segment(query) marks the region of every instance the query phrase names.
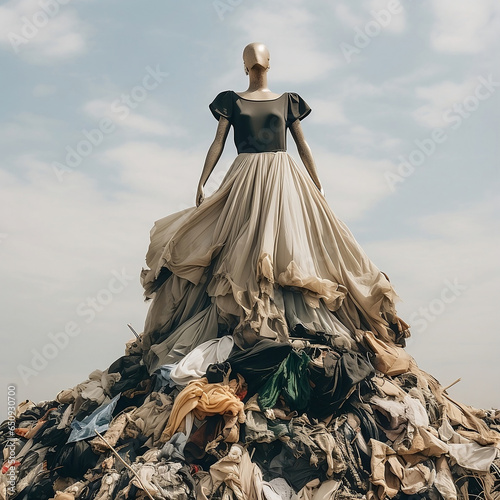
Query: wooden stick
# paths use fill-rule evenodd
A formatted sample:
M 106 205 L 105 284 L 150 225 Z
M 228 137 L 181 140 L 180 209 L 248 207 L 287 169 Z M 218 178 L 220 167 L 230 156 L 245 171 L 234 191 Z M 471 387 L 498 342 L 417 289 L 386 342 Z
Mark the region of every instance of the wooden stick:
M 154 497 L 147 490 L 144 484 L 141 479 L 138 475 L 121 457 L 118 453 L 113 447 L 97 430 L 98 429 L 94 429 L 95 433 L 101 438 L 112 451 L 116 456 L 134 475 L 138 480 L 142 487 L 142 488 L 151 500 L 154 500 Z
M 459 378 L 453 382 L 444 388 L 443 387 L 443 391 L 447 391 L 450 388 L 456 384 L 461 381 L 461 378 Z
M 139 341 L 141 340 L 140 337 L 132 326 L 131 324 L 127 324 L 127 325 L 131 331 L 132 331 L 135 336 Z

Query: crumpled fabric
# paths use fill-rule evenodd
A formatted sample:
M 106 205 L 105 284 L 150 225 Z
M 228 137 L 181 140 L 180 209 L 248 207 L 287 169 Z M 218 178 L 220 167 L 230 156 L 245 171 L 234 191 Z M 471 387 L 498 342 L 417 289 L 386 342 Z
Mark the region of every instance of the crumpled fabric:
M 266 500 L 297 500 L 297 495 L 293 489 L 284 478 L 275 478 L 268 482 L 263 482 L 263 490 L 264 496 Z
M 108 429 L 112 416 L 112 414 L 121 395 L 117 395 L 107 404 L 103 404 L 92 413 L 79 422 L 75 420 L 71 423 L 71 428 L 72 430 L 67 442 L 68 444 L 95 436 L 95 432 L 96 430 L 101 433 Z
M 414 429 L 412 440 L 409 446 L 407 446 L 407 442 L 403 437 L 394 441 L 393 448 L 397 453 L 399 455 L 404 457 L 407 462 L 413 465 L 421 461 L 423 457 L 438 457 L 448 452 L 449 452 L 449 445 L 440 439 L 435 435 L 436 431 L 432 428 L 427 429 L 422 427 Z
M 448 444 L 450 457 L 461 466 L 467 469 L 477 471 L 489 472 L 492 464 L 499 455 L 499 449 L 492 446 L 482 446 L 472 441 L 468 443 L 456 444 Z
M 186 466 L 178 462 L 166 462 L 163 460 L 156 463 L 134 463 L 130 466 L 137 474 L 141 481 L 135 476 L 131 479 L 130 484 L 135 486 L 141 490 L 146 491 L 152 495 L 155 499 L 164 500 L 188 500 L 194 498 L 192 494 L 194 490 L 194 482 Z
M 377 396 L 373 396 L 370 401 L 372 405 L 384 415 L 388 420 L 388 425 L 384 429 L 388 438 L 394 440 L 404 432 L 411 441 L 415 428 L 422 427 L 429 427 L 429 421 L 427 413 L 425 409 L 419 400 L 406 395 L 401 402 L 393 399 L 385 399 Z
M 412 359 L 408 352 L 401 347 L 394 344 L 389 338 L 382 339 L 375 335 L 370 331 L 360 331 L 365 341 L 375 355 L 372 362 L 375 368 L 381 372 L 389 376 L 395 376 L 407 372 L 410 368 Z
M 225 415 L 237 416 L 239 424 L 245 421 L 244 405 L 240 399 L 236 397 L 233 387 L 219 383 L 209 384 L 206 377 L 192 382 L 181 391 L 176 398 L 169 419 L 168 423 L 161 436 L 161 441 L 165 442 L 169 440 L 174 433 L 178 430 L 187 416 L 192 412 L 195 417 L 199 420 L 204 420 L 207 416 L 220 414 Z
M 316 418 L 324 418 L 336 413 L 355 387 L 362 381 L 370 379 L 374 375 L 375 370 L 365 355 L 352 351 L 347 351 L 340 353 L 329 351 L 317 358 L 309 365 L 310 379 L 314 386 L 311 393 L 309 414 Z
M 323 423 L 311 424 L 304 415 L 303 417 L 294 419 L 290 422 L 291 438 L 286 444 L 293 452 L 295 456 L 309 456 L 310 465 L 317 467 L 319 463 L 326 461 L 327 466 L 326 475 L 330 477 L 334 474 L 343 472 L 346 466 L 343 460 L 342 454 L 332 434 L 328 431 Z
M 148 372 L 146 366 L 142 362 L 142 356 L 139 354 L 133 355 L 123 356 L 114 361 L 109 367 L 108 370 L 110 376 L 120 375 L 120 377 L 109 389 L 111 396 L 126 392 L 128 390 L 136 388 L 140 383 L 148 379 Z
M 128 422 L 128 413 L 119 413 L 111 422 L 107 430 L 103 436 L 107 440 L 104 442 L 98 435 L 88 443 L 92 446 L 92 450 L 96 453 L 104 453 L 110 449 L 107 443 L 112 446 L 115 446 L 119 439 L 122 435 L 125 428 Z
M 185 386 L 190 382 L 202 378 L 205 374 L 207 369 L 210 364 L 219 363 L 225 361 L 231 352 L 234 345 L 234 340 L 232 336 L 226 334 L 226 336 L 208 341 L 201 344 L 190 352 L 180 361 L 176 364 L 170 373 L 170 378 L 176 385 Z
M 245 442 L 269 443 L 286 436 L 290 434 L 290 430 L 287 423 L 280 420 L 269 420 L 261 411 L 246 410 L 245 433 Z
M 277 401 L 279 396 L 282 395 L 287 405 L 293 410 L 302 411 L 306 409 L 309 403 L 311 390 L 307 373 L 308 367 L 310 360 L 309 356 L 304 352 L 298 353 L 293 350 L 281 364 L 276 372 L 270 376 L 263 386 L 259 390 L 258 402 L 262 409 L 273 408 Z
M 116 472 L 109 472 L 103 476 L 101 483 L 101 487 L 94 499 L 95 500 L 113 500 L 114 496 L 115 489 L 119 480 L 121 476 Z
M 436 475 L 435 470 L 430 468 L 423 463 L 419 463 L 413 466 L 406 464 L 403 458 L 397 455 L 395 451 L 389 446 L 384 443 L 371 439 L 369 443 L 372 449 L 371 466 L 371 475 L 370 480 L 373 485 L 377 486 L 377 496 L 382 499 L 386 497 L 393 498 L 401 491 L 409 495 L 421 493 L 426 491 L 433 485 Z
M 446 457 L 442 456 L 437 459 L 436 464 L 436 478 L 434 484 L 435 488 L 439 491 L 444 500 L 457 500 L 457 492 L 453 478 Z
M 151 437 L 154 445 L 160 442 L 161 435 L 168 421 L 174 403 L 172 396 L 153 392 L 142 406 L 130 413 L 128 417 L 129 422 L 125 428 L 125 434 L 135 438 L 139 433 L 147 437 Z
M 176 385 L 171 379 L 170 375 L 172 371 L 176 366 L 176 364 L 166 364 L 161 366 L 154 371 L 152 375 L 154 378 L 154 383 L 153 390 L 154 392 L 158 391 L 163 387 L 168 386 L 172 388 Z
M 172 436 L 172 437 L 163 447 L 158 453 L 158 459 L 163 458 L 168 461 L 184 461 L 184 455 L 183 453 L 185 445 L 187 441 L 187 437 L 183 432 L 178 432 Z
M 252 462 L 247 451 L 241 446 L 237 444 L 233 444 L 228 454 L 210 467 L 210 473 L 213 482 L 212 487 L 212 492 L 215 492 L 222 483 L 225 483 L 232 491 L 237 500 L 260 500 L 263 498 L 262 483 L 262 474 L 258 466 Z
M 307 484 L 297 493 L 298 500 L 335 500 L 337 497 L 336 493 L 341 485 L 341 482 L 332 479 L 322 482 L 318 479 L 315 479 Z
M 282 343 L 267 339 L 262 339 L 253 346 L 243 350 L 232 353 L 227 360 L 231 365 L 233 372 L 239 373 L 244 377 L 248 384 L 249 392 L 253 394 L 258 391 L 271 375 L 277 371 L 283 360 L 285 360 L 292 350 L 291 344 L 287 343 Z
M 79 384 L 72 389 L 62 391 L 57 395 L 57 400 L 62 403 L 75 403 L 75 414 L 81 405 L 86 401 L 99 406 L 108 401 L 112 395 L 111 388 L 120 380 L 121 376 L 119 373 L 108 373 L 108 370 L 103 371 L 99 370 L 95 370 L 89 374 L 89 379 Z
M 475 471 L 489 472 L 492 464 L 500 454 L 500 450 L 494 446 L 483 446 L 466 438 L 453 429 L 448 419 L 445 416 L 439 430 L 439 434 L 442 439 L 447 442 L 450 457 L 461 466 L 467 469 Z

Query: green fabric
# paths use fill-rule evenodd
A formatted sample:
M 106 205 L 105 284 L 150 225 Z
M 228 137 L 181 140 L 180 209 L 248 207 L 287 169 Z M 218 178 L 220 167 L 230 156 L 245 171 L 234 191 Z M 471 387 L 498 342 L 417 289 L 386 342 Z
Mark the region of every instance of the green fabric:
M 291 410 L 302 411 L 306 409 L 309 401 L 311 389 L 307 374 L 307 370 L 310 359 L 308 355 L 304 352 L 299 353 L 292 351 L 282 363 L 275 374 L 269 378 L 259 391 L 258 402 L 262 410 L 274 407 L 280 395 L 280 393 Z

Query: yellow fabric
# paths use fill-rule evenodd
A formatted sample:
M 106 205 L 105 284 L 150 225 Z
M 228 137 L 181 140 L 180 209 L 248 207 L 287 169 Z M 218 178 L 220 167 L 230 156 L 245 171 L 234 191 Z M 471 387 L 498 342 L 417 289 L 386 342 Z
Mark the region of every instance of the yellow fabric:
M 236 397 L 233 387 L 219 383 L 209 384 L 206 378 L 202 378 L 192 382 L 181 391 L 176 398 L 166 427 L 161 436 L 161 441 L 166 442 L 179 428 L 187 415 L 192 411 L 195 417 L 200 420 L 204 420 L 208 416 L 219 414 L 224 415 L 236 416 L 241 424 L 245 421 L 244 405 L 241 400 Z

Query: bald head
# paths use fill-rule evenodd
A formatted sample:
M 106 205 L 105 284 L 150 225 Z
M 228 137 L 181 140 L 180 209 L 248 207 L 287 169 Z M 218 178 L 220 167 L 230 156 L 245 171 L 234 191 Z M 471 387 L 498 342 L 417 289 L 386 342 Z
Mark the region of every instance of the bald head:
M 266 46 L 262 43 L 255 42 L 249 44 L 244 48 L 243 55 L 243 59 L 245 66 L 248 70 L 252 69 L 254 66 L 258 65 L 265 69 L 269 68 L 270 53 Z

